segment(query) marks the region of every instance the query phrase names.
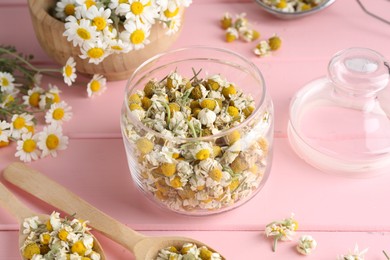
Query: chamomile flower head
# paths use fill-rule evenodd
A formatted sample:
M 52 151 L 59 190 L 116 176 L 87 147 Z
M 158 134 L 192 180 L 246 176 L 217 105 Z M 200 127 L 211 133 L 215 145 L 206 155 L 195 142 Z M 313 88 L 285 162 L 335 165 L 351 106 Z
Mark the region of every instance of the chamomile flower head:
M 3 97 L 1 101 L 3 101 L 0 104 L 0 108 L 4 108 L 6 107 L 16 99 L 17 95 L 19 92 L 16 88 L 13 92 L 9 93 L 3 93 Z
M 110 54 L 106 42 L 98 41 L 96 42 L 85 42 L 82 47 L 81 49 L 81 53 L 80 58 L 85 59 L 89 59 L 89 63 L 99 64 L 102 61 Z
M 10 130 L 11 126 L 7 121 L 3 120 L 1 120 L 0 123 L 0 142 L 4 142 L 7 143 L 10 136 L 11 131 Z
M 64 122 L 69 121 L 72 117 L 73 113 L 71 111 L 71 107 L 63 101 L 59 102 L 61 103 L 56 103 L 52 104 L 50 108 L 46 113 L 45 117 L 46 123 L 51 124 L 60 124 L 60 125 Z
M 365 254 L 367 253 L 368 249 L 369 248 L 367 248 L 362 251 L 360 251 L 358 246 L 356 243 L 354 250 L 352 251 L 350 250 L 348 254 L 344 255 L 342 255 L 338 256 L 337 260 L 364 260 L 365 258 Z
M 111 53 L 126 53 L 130 51 L 131 49 L 131 45 L 127 42 L 125 42 L 120 39 L 111 39 L 109 42 L 109 48 Z
M 75 82 L 77 76 L 76 71 L 76 63 L 73 57 L 69 57 L 65 65 L 62 69 L 62 73 L 64 78 L 64 82 L 69 86 L 71 86 L 73 82 Z
M 56 124 L 52 124 L 44 128 L 42 132 L 40 132 L 38 142 L 38 146 L 42 151 L 41 158 L 45 157 L 49 155 L 53 155 L 51 156 L 55 157 L 57 156 L 57 151 L 66 149 L 68 144 L 68 137 L 63 135 L 61 126 L 60 126 Z
M 21 138 L 22 134 L 29 132 L 29 127 L 33 127 L 34 125 L 33 121 L 32 121 L 34 117 L 32 115 L 25 113 L 21 113 L 23 114 L 14 114 L 11 119 L 11 137 L 17 139 Z
M 164 23 L 164 26 L 169 29 L 168 30 L 166 33 L 168 35 L 172 35 L 174 34 L 180 29 L 181 25 L 181 21 L 180 17 L 175 17 L 166 23 Z
M 39 108 L 42 109 L 47 109 L 54 103 L 58 103 L 61 101 L 60 94 L 61 92 L 57 86 L 49 83 L 48 88 L 49 89 L 40 96 L 39 104 Z
M 128 4 L 124 4 L 120 5 L 123 7 L 120 12 L 125 12 L 126 14 L 126 19 L 131 20 L 135 22 L 139 22 L 143 23 L 154 24 L 155 20 L 158 16 L 158 10 L 153 4 L 150 0 L 128 0 Z
M 39 104 L 41 95 L 44 93 L 44 89 L 36 85 L 34 88 L 28 90 L 27 95 L 24 95 L 22 98 L 24 102 L 23 103 L 28 106 L 31 107 L 35 108 L 39 108 Z
M 14 84 L 15 79 L 12 74 L 8 72 L 4 72 L 0 71 L 0 90 L 3 92 L 9 93 L 13 92 L 13 91 L 15 87 L 15 82 Z
M 88 9 L 93 6 L 97 6 L 95 5 L 97 4 L 95 0 L 76 0 L 76 3 L 80 6 L 84 6 Z
M 21 139 L 17 141 L 17 149 L 16 147 L 17 152 L 15 153 L 15 157 L 19 157 L 21 161 L 26 162 L 30 162 L 33 160 L 37 160 L 39 157 L 40 152 L 37 145 L 38 141 L 38 135 L 36 134 L 34 135 L 30 132 L 22 134 L 22 135 Z
M 56 3 L 55 12 L 55 16 L 58 18 L 63 19 L 68 16 L 70 15 L 74 15 L 75 14 L 75 10 L 77 5 L 75 0 L 61 0 Z
M 263 40 L 259 42 L 254 49 L 254 52 L 257 56 L 262 57 L 269 56 L 271 52 L 271 48 L 268 42 L 268 41 Z
M 135 23 L 131 21 L 127 21 L 124 25 L 124 26 L 126 30 L 121 32 L 120 37 L 123 41 L 129 42 L 133 49 L 138 50 L 144 48 L 145 46 L 146 45 L 150 43 L 150 41 L 148 38 L 150 34 L 150 25 L 148 24 Z
M 87 18 L 92 21 L 92 25 L 96 27 L 97 31 L 102 31 L 108 27 L 110 23 L 111 24 L 112 24 L 112 20 L 110 18 L 111 13 L 111 9 L 106 9 L 103 7 L 98 8 L 94 5 L 87 10 L 86 14 L 86 18 Z
M 102 93 L 106 90 L 106 77 L 105 79 L 102 75 L 96 74 L 95 74 L 89 83 L 88 82 L 87 89 L 88 97 L 92 97 L 96 95 L 100 95 Z
M 167 0 L 162 6 L 159 19 L 162 21 L 168 21 L 171 19 L 172 19 L 180 14 L 180 3 L 174 0 Z
M 313 238 L 312 236 L 308 235 L 304 235 L 299 238 L 299 239 L 297 247 L 296 247 L 298 252 L 304 255 L 308 255 L 312 253 L 315 249 L 317 245 L 317 243 Z
M 63 35 L 67 37 L 67 40 L 73 43 L 73 46 L 82 46 L 87 42 L 95 42 L 99 34 L 95 26 L 93 26 L 89 20 L 83 18 L 79 20 L 77 19 L 73 16 L 68 16 L 66 19 L 65 27 L 66 29 L 63 34 Z

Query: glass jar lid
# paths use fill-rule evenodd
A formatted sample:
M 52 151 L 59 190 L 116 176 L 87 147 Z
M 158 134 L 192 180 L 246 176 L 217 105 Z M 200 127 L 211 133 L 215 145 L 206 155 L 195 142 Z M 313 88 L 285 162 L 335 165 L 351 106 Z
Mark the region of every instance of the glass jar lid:
M 329 63 L 328 70 L 328 77 L 320 78 L 309 83 L 296 93 L 290 104 L 290 118 L 288 128 L 289 142 L 297 154 L 310 164 L 326 172 L 337 173 L 356 177 L 379 174 L 390 168 L 390 90 L 387 86 L 390 78 L 390 68 L 383 56 L 375 51 L 364 48 L 350 48 L 336 53 Z

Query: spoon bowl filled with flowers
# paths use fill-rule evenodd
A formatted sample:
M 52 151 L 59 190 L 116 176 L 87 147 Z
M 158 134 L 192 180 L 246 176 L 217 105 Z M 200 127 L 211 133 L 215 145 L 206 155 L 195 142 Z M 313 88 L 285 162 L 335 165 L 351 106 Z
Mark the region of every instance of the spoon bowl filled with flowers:
M 88 75 L 99 74 L 104 76 L 109 80 L 126 80 L 136 68 L 144 61 L 160 52 L 167 50 L 175 41 L 179 35 L 184 9 L 191 4 L 191 0 L 170 1 L 128 0 L 122 1 L 114 0 L 110 1 L 96 0 L 29 0 L 29 7 L 35 34 L 42 48 L 53 60 L 62 65 L 71 57 L 75 58 L 77 71 Z

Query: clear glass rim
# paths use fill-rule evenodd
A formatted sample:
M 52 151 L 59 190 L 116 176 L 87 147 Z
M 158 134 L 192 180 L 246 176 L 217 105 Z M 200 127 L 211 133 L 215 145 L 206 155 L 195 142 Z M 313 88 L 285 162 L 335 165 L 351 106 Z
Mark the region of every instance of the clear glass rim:
M 324 9 L 329 6 L 337 0 L 325 0 L 320 4 L 308 10 L 303 11 L 291 12 L 286 12 L 276 9 L 272 8 L 264 3 L 263 2 L 262 0 L 254 0 L 267 11 L 273 14 L 279 15 L 280 16 L 291 17 L 291 18 L 295 16 L 302 16 L 307 14 L 314 13 L 323 9 Z
M 126 85 L 123 105 L 126 112 L 126 116 L 130 118 L 132 123 L 143 130 L 152 134 L 160 138 L 176 142 L 186 142 L 207 141 L 226 136 L 235 131 L 245 126 L 261 112 L 267 96 L 265 81 L 263 75 L 255 64 L 240 54 L 226 49 L 199 45 L 190 46 L 176 49 L 160 53 L 150 58 L 141 64 L 134 72 L 129 79 Z M 193 137 L 189 138 L 185 137 L 174 137 L 167 136 L 150 128 L 145 125 L 137 118 L 133 115 L 129 109 L 128 98 L 127 99 L 128 94 L 134 92 L 136 84 L 129 88 L 132 82 L 141 70 L 142 70 L 147 66 L 162 57 L 173 54 L 189 50 L 194 50 L 192 51 L 201 50 L 214 51 L 220 53 L 224 53 L 239 59 L 245 64 L 249 66 L 260 80 L 262 90 L 260 100 L 258 105 L 250 116 L 241 123 L 231 128 L 223 130 L 216 134 L 202 137 Z M 176 61 L 184 61 L 185 59 Z M 156 68 L 163 67 L 160 66 Z

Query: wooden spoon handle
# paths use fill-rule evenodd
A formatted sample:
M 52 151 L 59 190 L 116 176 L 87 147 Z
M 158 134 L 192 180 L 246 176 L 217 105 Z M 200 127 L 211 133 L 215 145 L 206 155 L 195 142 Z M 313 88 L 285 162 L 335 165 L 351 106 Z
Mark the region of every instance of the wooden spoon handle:
M 92 227 L 101 232 L 109 238 L 133 252 L 135 244 L 146 237 L 129 228 L 91 205 L 64 187 L 50 179 L 41 173 L 28 167 L 24 164 L 16 162 L 9 165 L 4 171 L 4 175 L 5 179 L 22 189 L 28 192 L 38 198 L 69 214 L 73 214 L 76 213 L 76 217 L 89 220 Z
M 1 182 L 0 185 L 0 205 L 8 211 L 17 219 L 19 224 L 21 224 L 25 218 L 34 216 L 36 214 L 15 197 Z

